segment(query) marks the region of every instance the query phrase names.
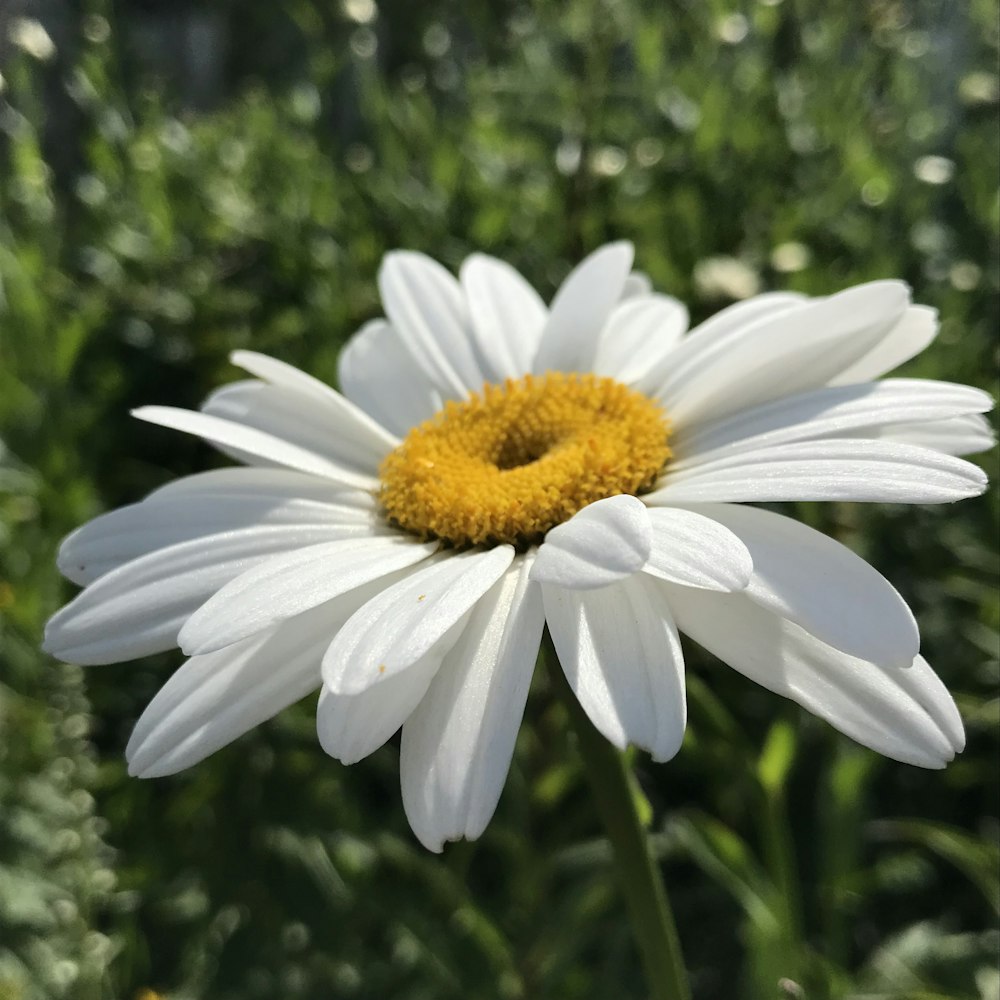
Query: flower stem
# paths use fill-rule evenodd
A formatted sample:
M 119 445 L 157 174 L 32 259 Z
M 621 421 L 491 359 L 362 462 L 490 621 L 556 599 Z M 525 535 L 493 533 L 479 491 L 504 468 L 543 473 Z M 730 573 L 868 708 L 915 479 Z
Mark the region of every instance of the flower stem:
M 569 686 L 547 635 L 544 650 L 551 683 L 565 706 L 578 739 L 579 749 L 601 818 L 612 846 L 622 888 L 653 1000 L 690 1000 L 690 992 L 675 924 L 659 869 L 650 852 L 648 838 L 637 809 L 638 788 L 623 755 L 594 728 Z

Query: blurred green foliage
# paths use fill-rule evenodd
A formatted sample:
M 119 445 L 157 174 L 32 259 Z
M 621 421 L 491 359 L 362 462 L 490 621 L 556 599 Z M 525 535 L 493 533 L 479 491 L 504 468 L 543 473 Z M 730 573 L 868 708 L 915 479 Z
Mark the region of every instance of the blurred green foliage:
M 147 402 L 192 406 L 231 371 L 228 351 L 253 346 L 333 381 L 338 347 L 378 306 L 374 276 L 381 253 L 398 245 L 424 250 L 453 267 L 477 248 L 507 258 L 548 295 L 575 260 L 608 237 L 629 237 L 656 286 L 689 301 L 695 320 L 760 286 L 823 293 L 876 277 L 901 276 L 943 316 L 940 338 L 908 372 L 996 388 L 998 259 L 996 9 L 991 0 L 869 0 L 850 6 L 810 0 L 654 5 L 632 0 L 580 0 L 568 5 L 367 3 L 216 6 L 231 35 L 230 81 L 211 111 L 188 112 L 134 54 L 128 12 L 94 1 L 72 15 L 51 58 L 9 47 L 0 94 L 0 766 L 0 998 L 212 998 L 641 998 L 639 968 L 608 857 L 561 710 L 538 677 L 500 810 L 482 839 L 431 857 L 409 835 L 400 805 L 395 744 L 349 770 L 326 758 L 314 740 L 311 704 L 289 711 L 188 773 L 148 784 L 126 778 L 120 755 L 132 724 L 177 657 L 83 671 L 53 663 L 36 650 L 44 620 L 69 594 L 52 567 L 59 537 L 100 510 L 135 500 L 163 481 L 219 462 L 203 444 L 127 420 L 128 408 Z M 998 998 L 998 630 L 995 492 L 953 508 L 800 507 L 800 515 L 851 544 L 899 586 L 921 620 L 925 653 L 957 696 L 969 731 L 969 749 L 943 774 L 879 760 L 690 647 L 690 730 L 682 755 L 665 767 L 635 756 L 698 998 Z

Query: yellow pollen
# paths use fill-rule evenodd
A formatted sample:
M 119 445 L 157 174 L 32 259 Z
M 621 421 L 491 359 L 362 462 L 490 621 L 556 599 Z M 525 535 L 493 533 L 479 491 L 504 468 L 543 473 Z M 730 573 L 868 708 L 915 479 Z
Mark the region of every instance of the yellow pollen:
M 658 403 L 610 378 L 588 374 L 548 373 L 486 386 L 463 402 L 448 402 L 443 410 L 413 430 L 382 463 L 380 499 L 388 519 L 403 529 L 424 538 L 440 538 L 456 546 L 508 543 L 523 547 L 540 540 L 546 532 L 594 501 L 619 494 L 640 494 L 652 487 L 670 456 L 670 424 Z

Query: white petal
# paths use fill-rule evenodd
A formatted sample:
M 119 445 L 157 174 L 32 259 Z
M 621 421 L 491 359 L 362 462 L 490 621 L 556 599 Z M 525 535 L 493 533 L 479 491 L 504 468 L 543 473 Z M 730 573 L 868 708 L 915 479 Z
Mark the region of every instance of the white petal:
M 695 336 L 709 340 L 721 339 L 735 331 L 743 329 L 765 318 L 775 318 L 782 313 L 804 304 L 809 301 L 808 297 L 795 292 L 769 292 L 731 304 L 691 330 L 689 336 Z
M 46 626 L 45 650 L 71 663 L 92 664 L 118 662 L 173 648 L 182 625 L 209 597 L 234 578 L 260 562 L 308 543 L 310 527 L 304 534 L 294 529 L 251 528 L 165 547 L 126 563 L 102 576 L 54 616 Z M 330 528 L 326 537 L 335 537 L 340 529 Z
M 410 251 L 394 251 L 384 256 L 378 279 L 382 300 L 388 318 L 413 358 L 424 370 L 444 398 L 464 399 L 469 392 L 481 390 L 485 377 L 472 352 L 468 311 L 458 282 L 443 266 L 425 255 Z
M 919 635 L 916 621 L 899 593 L 879 572 L 845 546 L 800 522 L 765 510 L 735 505 L 700 505 L 698 511 L 726 526 L 744 541 L 753 559 L 753 575 L 745 592 L 748 597 L 773 612 L 796 623 L 823 642 L 853 656 L 887 667 L 908 667 L 919 651 Z
M 357 475 L 370 479 L 375 477 L 381 460 L 390 448 L 371 453 L 364 447 L 359 447 L 348 437 L 334 433 L 335 423 L 319 412 L 314 399 L 256 380 L 248 380 L 228 384 L 212 392 L 201 404 L 200 411 L 205 414 L 264 432 L 281 441 L 319 456 Z M 273 467 L 273 459 L 262 459 L 253 453 L 221 443 L 216 443 L 218 450 L 238 462 L 251 466 Z
M 531 555 L 516 559 L 504 575 L 476 605 L 459 639 L 448 653 L 422 701 L 404 725 L 401 748 L 401 778 L 404 807 L 411 826 L 425 847 L 438 852 L 445 841 L 479 837 L 492 816 L 506 779 L 539 648 L 544 620 L 540 588 L 528 580 Z
M 343 486 L 327 479 L 290 469 L 259 467 L 227 467 L 194 474 L 173 480 L 153 491 L 146 499 L 173 497 L 198 497 L 223 496 L 315 500 L 375 511 L 376 505 L 371 492 Z
M 570 685 L 595 727 L 611 742 L 622 749 L 630 742 L 648 750 L 656 761 L 669 760 L 681 747 L 686 721 L 683 658 L 677 632 L 659 582 L 638 575 L 597 593 L 573 591 L 549 585 L 543 586 L 546 618 L 559 659 Z
M 130 774 L 141 777 L 158 777 L 177 772 L 200 761 L 320 686 L 320 664 L 323 653 L 339 623 L 358 605 L 347 596 L 228 648 L 187 660 L 167 681 L 138 720 L 126 749 Z
M 668 468 L 660 489 L 643 497 L 651 505 L 711 502 L 763 502 L 797 500 L 833 500 L 908 503 L 946 503 L 981 494 L 988 483 L 982 470 L 966 461 L 918 447 L 893 442 L 858 439 L 831 439 L 796 443 L 749 451 L 676 472 Z
M 340 419 L 357 423 L 364 433 L 369 433 L 384 442 L 389 442 L 390 448 L 395 439 L 378 423 L 329 385 L 288 363 L 254 351 L 234 351 L 228 356 L 231 363 L 270 384 L 319 401 Z
M 935 338 L 938 330 L 937 311 L 925 306 L 910 306 L 895 326 L 865 355 L 830 379 L 830 384 L 837 385 L 871 381 L 896 368 L 925 349 Z
M 462 263 L 460 278 L 467 300 L 473 335 L 473 345 L 486 380 L 498 384 L 507 378 L 518 379 L 530 371 L 547 315 L 547 310 L 541 298 L 526 280 L 511 266 L 495 258 L 475 253 Z
M 555 295 L 532 369 L 537 375 L 548 371 L 587 372 L 592 370 L 600 334 L 623 290 L 633 259 L 633 246 L 623 241 L 606 245 L 585 258 L 567 277 Z
M 249 546 L 258 537 L 267 551 L 276 551 L 267 540 L 287 539 L 287 550 L 353 534 L 371 534 L 377 521 L 374 511 L 348 505 L 268 496 L 199 494 L 197 499 L 183 494 L 158 492 L 139 503 L 104 513 L 73 532 L 61 543 L 57 561 L 61 572 L 75 583 L 88 584 L 113 569 L 150 552 L 197 538 L 208 540 L 209 536 L 246 537 Z
M 907 668 L 885 668 L 853 658 L 819 641 L 798 626 L 768 612 L 743 594 L 721 594 L 660 584 L 668 590 L 670 604 L 680 630 L 740 672 L 770 690 L 795 701 L 858 742 L 896 760 L 931 768 L 942 768 L 962 746 L 961 727 L 951 697 L 920 656 Z
M 676 457 L 670 465 L 675 471 L 729 455 L 790 442 L 823 438 L 863 436 L 879 437 L 879 427 L 907 421 L 941 420 L 991 409 L 994 403 L 988 394 L 972 387 L 929 380 L 898 380 L 818 389 L 770 402 L 735 415 L 679 430 L 670 443 Z
M 368 447 L 373 454 L 384 453 L 397 445 L 399 440 L 378 422 L 343 395 L 321 381 L 284 362 L 256 352 L 237 350 L 230 354 L 231 363 L 273 385 L 313 399 L 319 404 L 323 413 L 335 422 L 341 435 L 348 434 L 356 443 Z
M 646 273 L 634 269 L 628 276 L 622 289 L 621 300 L 649 294 L 653 291 L 652 281 Z
M 808 301 L 807 297 L 796 293 L 775 293 L 764 294 L 732 304 L 689 331 L 685 339 L 698 338 L 700 344 L 707 345 L 724 341 L 735 332 L 742 330 L 766 318 L 774 318 L 787 311 L 800 306 Z M 643 390 L 652 395 L 660 395 L 666 383 L 670 381 L 672 362 L 666 354 L 647 374 L 643 381 Z M 698 349 L 686 348 L 686 356 L 696 354 Z
M 324 686 L 321 692 L 317 713 L 317 733 L 322 747 L 328 754 L 346 764 L 352 764 L 366 757 L 388 740 L 412 713 L 424 696 L 441 662 L 442 650 L 432 650 L 405 670 L 386 678 L 381 682 L 357 693 L 336 693 Z
M 908 304 L 908 289 L 902 282 L 882 281 L 852 288 L 828 298 L 810 301 L 717 334 L 691 332 L 669 356 L 669 367 L 658 394 L 677 427 L 710 418 L 715 419 L 775 399 L 824 385 L 830 377 L 867 352 L 902 315 Z
M 399 444 L 399 440 L 352 403 L 332 390 L 325 396 L 250 379 L 225 386 L 211 395 L 200 408 L 204 412 L 256 428 L 357 471 L 374 475 L 386 454 Z
M 500 577 L 513 560 L 514 548 L 504 545 L 485 552 L 472 551 L 446 554 L 380 594 L 357 612 L 337 635 L 324 657 L 323 668 L 324 683 L 336 694 L 356 694 L 370 687 L 380 686 L 433 651 L 443 656 L 448 648 L 437 649 L 438 645 Z
M 648 512 L 642 502 L 633 496 L 621 495 L 597 501 L 584 508 L 567 521 L 548 531 L 531 571 L 533 580 L 575 589 L 592 589 L 606 586 L 639 571 L 646 563 L 651 552 L 652 532 Z
M 955 702 L 947 688 L 922 655 L 918 655 L 911 666 L 901 676 L 894 674 L 894 680 L 913 698 L 923 707 L 945 738 L 954 754 L 962 752 L 967 742 L 961 715 Z
M 345 396 L 369 413 L 383 426 L 398 436 L 433 416 L 443 406 L 443 398 L 432 381 L 414 361 L 404 346 L 398 332 L 383 319 L 370 321 L 352 337 L 341 351 L 338 366 L 338 378 Z
M 225 647 L 379 578 L 422 561 L 435 551 L 437 543 L 423 543 L 394 533 L 381 536 L 353 537 L 311 546 L 271 558 L 235 578 L 221 589 L 192 615 L 179 633 L 179 644 L 187 655 L 201 655 Z
M 645 573 L 687 586 L 727 591 L 741 590 L 747 586 L 753 570 L 751 555 L 740 538 L 717 521 L 698 512 L 670 507 L 649 509 L 648 514 L 653 530 L 650 557 L 642 569 Z
M 978 413 L 943 420 L 902 422 L 873 429 L 868 433 L 861 432 L 862 436 L 871 436 L 926 448 L 947 454 L 957 456 L 973 454 L 992 449 L 998 441 L 989 422 Z
M 615 307 L 599 340 L 593 370 L 597 374 L 610 376 L 624 383 L 642 388 L 643 380 L 677 344 L 688 327 L 688 311 L 678 300 L 662 295 L 649 295 L 625 299 Z
M 203 413 L 165 406 L 146 406 L 131 412 L 138 419 L 198 436 L 215 444 L 245 452 L 259 459 L 324 477 L 347 486 L 363 489 L 374 489 L 378 487 L 378 479 L 354 471 L 325 457 L 266 433 L 229 420 Z

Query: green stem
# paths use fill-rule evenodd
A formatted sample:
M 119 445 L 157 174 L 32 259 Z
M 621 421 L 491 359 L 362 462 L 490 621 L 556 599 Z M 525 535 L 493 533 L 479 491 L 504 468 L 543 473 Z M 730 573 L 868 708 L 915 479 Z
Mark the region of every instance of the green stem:
M 777 958 L 779 969 L 795 980 L 801 980 L 806 971 L 806 951 L 802 931 L 801 896 L 793 840 L 788 818 L 783 788 L 766 790 L 761 819 L 763 851 L 766 865 L 777 890 L 776 908 L 780 926 L 780 937 L 774 940 L 772 959 Z M 770 974 L 777 970 L 765 960 L 764 965 L 769 972 L 760 982 L 770 981 Z
M 781 917 L 788 945 L 800 953 L 802 936 L 798 877 L 793 843 L 782 789 L 766 790 L 762 819 L 764 853 L 767 866 L 780 894 Z
M 653 1000 L 690 1000 L 690 992 L 675 924 L 659 869 L 650 852 L 648 838 L 636 808 L 638 790 L 634 788 L 634 778 L 622 754 L 593 727 L 569 686 L 548 637 L 543 647 L 551 683 L 565 706 L 576 734 L 587 777 L 592 787 L 598 810 L 612 846 L 622 888 Z

